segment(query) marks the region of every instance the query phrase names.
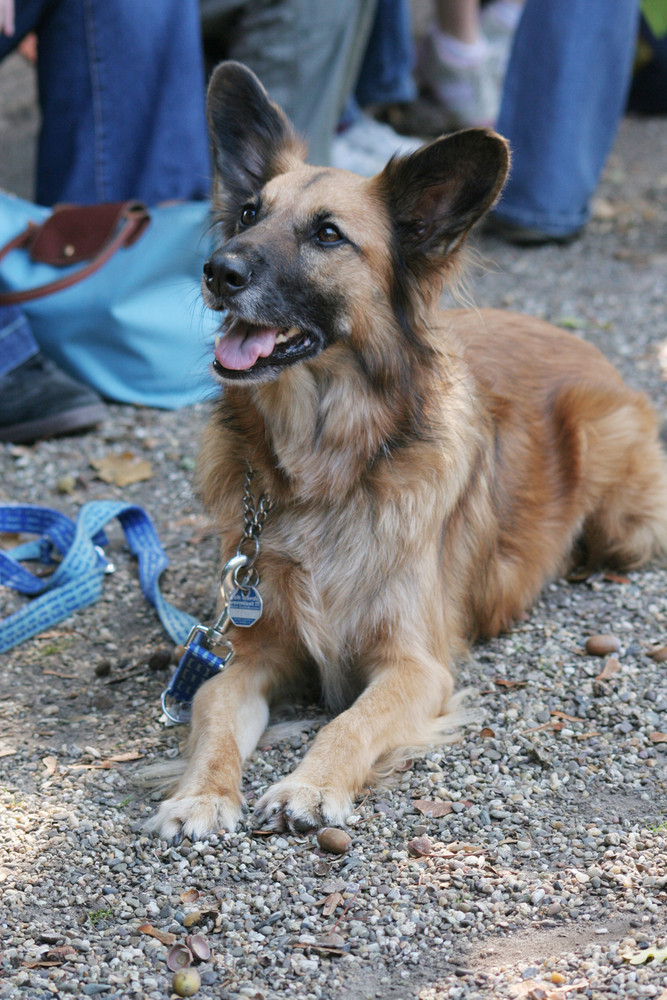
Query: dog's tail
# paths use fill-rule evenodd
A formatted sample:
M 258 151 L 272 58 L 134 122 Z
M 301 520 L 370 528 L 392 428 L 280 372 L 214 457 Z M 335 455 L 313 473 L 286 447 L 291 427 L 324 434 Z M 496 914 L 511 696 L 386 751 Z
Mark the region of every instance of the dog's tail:
M 408 745 L 394 750 L 380 758 L 374 766 L 369 780 L 371 784 L 392 784 L 396 779 L 397 773 L 406 770 L 406 765 L 414 758 L 440 745 L 457 742 L 460 738 L 463 727 L 477 721 L 480 713 L 469 705 L 478 693 L 469 687 L 458 692 L 448 701 L 446 713 L 432 720 L 425 728 L 422 734 Z

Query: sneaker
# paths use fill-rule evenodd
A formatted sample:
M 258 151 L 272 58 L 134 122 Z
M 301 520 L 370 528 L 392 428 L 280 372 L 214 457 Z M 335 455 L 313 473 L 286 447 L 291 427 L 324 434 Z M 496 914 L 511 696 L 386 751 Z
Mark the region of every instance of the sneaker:
M 52 361 L 41 353 L 37 353 L 15 368 L 0 377 L 0 441 L 19 443 L 32 443 L 38 440 L 83 431 L 99 424 L 106 417 L 106 408 L 97 394 L 65 373 Z
M 420 87 L 440 104 L 446 113 L 445 126 L 450 128 L 493 127 L 497 118 L 500 104 L 500 88 L 491 70 L 489 48 L 481 43 L 482 56 L 468 63 L 448 59 L 434 30 L 422 39 L 418 49 L 415 74 Z
M 397 134 L 390 126 L 379 122 L 366 114 L 362 114 L 354 123 L 335 135 L 331 145 L 331 155 L 332 165 L 369 178 L 380 172 L 393 155 L 407 155 L 417 150 L 424 144 L 422 140 Z

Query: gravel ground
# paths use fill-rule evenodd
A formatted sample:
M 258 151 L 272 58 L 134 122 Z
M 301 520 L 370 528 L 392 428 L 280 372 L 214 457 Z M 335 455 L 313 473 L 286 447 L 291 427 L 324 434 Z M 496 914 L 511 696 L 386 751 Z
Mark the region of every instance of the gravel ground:
M 168 945 L 202 934 L 212 953 L 200 966 L 200 997 L 450 1000 L 457 998 L 667 998 L 667 839 L 667 662 L 656 651 L 667 645 L 667 572 L 659 569 L 552 583 L 529 617 L 510 634 L 477 648 L 461 669 L 461 684 L 478 689 L 479 716 L 456 744 L 429 753 L 388 788 L 368 792 L 348 821 L 349 849 L 340 856 L 321 850 L 315 836 L 263 835 L 248 820 L 236 834 L 172 846 L 147 836 L 140 829 L 155 805 L 138 779 L 143 764 L 177 755 L 182 730 L 165 726 L 158 704 L 171 650 L 153 611 L 145 604 L 120 531 L 112 527 L 108 551 L 116 565 L 100 602 L 2 658 L 0 673 L 0 752 L 4 771 L 0 795 L 0 998 L 84 996 L 169 998 Z M 598 344 L 667 417 L 667 393 L 658 351 L 667 341 L 667 128 L 664 120 L 626 120 L 599 194 L 596 217 L 579 243 L 522 252 L 481 236 L 476 247 L 484 265 L 469 281 L 477 304 L 507 306 L 559 322 Z M 150 513 L 172 562 L 162 582 L 167 598 L 204 619 L 213 611 L 217 569 L 216 541 L 189 488 L 197 438 L 207 414 L 204 405 L 173 414 L 113 405 L 99 433 L 23 447 L 0 446 L 0 498 L 51 505 L 73 516 L 86 500 L 112 498 L 140 503 Z M 317 707 L 295 706 L 279 717 L 312 720 L 283 740 L 266 737 L 246 773 L 244 789 L 249 803 L 299 759 L 321 721 Z M 0 144 L 34 135 L 35 121 L 22 67 L 7 63 L 0 71 L 6 100 L 0 103 Z M 151 461 L 152 478 L 121 489 L 97 480 L 91 462 L 120 451 Z M 600 658 L 584 652 L 586 638 L 601 633 L 616 636 L 620 650 Z M 25 193 L 25 167 L 10 156 L 0 171 L 0 183 Z M 3 590 L 3 615 L 21 603 Z

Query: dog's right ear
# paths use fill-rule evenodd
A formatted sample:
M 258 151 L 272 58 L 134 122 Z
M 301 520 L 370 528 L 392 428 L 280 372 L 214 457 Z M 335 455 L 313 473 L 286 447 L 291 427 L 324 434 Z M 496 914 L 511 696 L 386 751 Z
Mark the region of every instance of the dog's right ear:
M 227 61 L 217 67 L 210 80 L 207 96 L 207 116 L 217 175 L 216 182 L 218 200 L 239 204 L 253 197 L 275 175 L 284 172 L 304 158 L 305 146 L 297 137 L 291 124 L 281 109 L 269 99 L 266 91 L 253 72 L 239 62 Z

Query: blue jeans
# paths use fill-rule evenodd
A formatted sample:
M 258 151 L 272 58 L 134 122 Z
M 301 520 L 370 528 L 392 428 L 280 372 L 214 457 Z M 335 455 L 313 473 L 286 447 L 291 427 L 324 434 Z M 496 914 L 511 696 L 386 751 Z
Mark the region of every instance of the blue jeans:
M 569 235 L 584 226 L 590 215 L 589 203 L 612 145 L 626 103 L 638 25 L 638 0 L 527 0 L 515 37 L 505 82 L 497 130 L 509 140 L 513 155 L 511 174 L 494 214 L 512 224 L 534 228 L 553 236 Z
M 204 76 L 197 0 L 16 0 L 16 33 L 11 39 L 0 35 L 0 60 L 32 29 L 38 33 L 38 79 L 42 124 L 38 145 L 36 202 L 46 205 L 67 201 L 83 204 L 136 198 L 152 205 L 164 200 L 208 197 L 210 178 L 209 152 L 204 105 Z

